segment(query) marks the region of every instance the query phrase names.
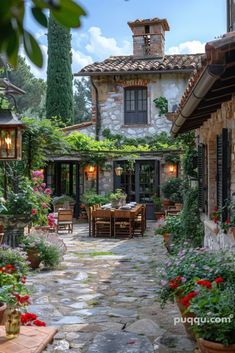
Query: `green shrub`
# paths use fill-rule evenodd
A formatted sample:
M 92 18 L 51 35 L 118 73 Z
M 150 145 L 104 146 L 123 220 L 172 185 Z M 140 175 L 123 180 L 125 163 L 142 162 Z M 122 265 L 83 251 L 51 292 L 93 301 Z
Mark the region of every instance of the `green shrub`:
M 161 185 L 161 190 L 165 198 L 169 199 L 170 201 L 182 203 L 183 199 L 183 190 L 182 188 L 183 182 L 181 178 L 171 178 Z
M 66 195 L 63 195 L 59 196 L 53 197 L 52 202 L 53 205 L 62 204 L 64 204 L 66 202 L 71 202 L 71 203 L 75 202 L 74 198 L 70 196 Z
M 56 246 L 46 244 L 44 249 L 41 253 L 41 260 L 44 266 L 51 269 L 55 268 L 59 265 L 60 261 L 60 253 Z
M 86 206 L 91 206 L 97 204 L 104 204 L 108 202 L 109 201 L 108 196 L 104 195 L 101 195 L 97 194 L 93 189 L 84 193 L 81 197 L 81 202 Z

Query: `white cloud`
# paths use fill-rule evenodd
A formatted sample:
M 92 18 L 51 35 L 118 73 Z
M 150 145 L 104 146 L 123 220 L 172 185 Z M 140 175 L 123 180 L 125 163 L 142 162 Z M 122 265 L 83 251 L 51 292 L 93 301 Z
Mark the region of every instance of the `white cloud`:
M 79 51 L 72 48 L 72 72 L 75 73 L 79 71 L 80 71 L 81 68 L 92 63 L 94 61 L 91 56 L 86 55 Z
M 89 35 L 88 43 L 85 47 L 86 49 L 89 53 L 97 55 L 100 59 L 103 59 L 111 55 L 126 55 L 130 54 L 132 50 L 132 46 L 130 42 L 125 40 L 124 42 L 123 40 L 122 46 L 118 46 L 117 41 L 113 38 L 109 38 L 102 35 L 101 29 L 98 27 L 90 27 L 88 31 L 88 37 Z
M 170 47 L 166 52 L 166 53 L 170 55 L 175 54 L 189 54 L 204 53 L 205 51 L 205 43 L 203 43 L 197 40 L 192 40 L 194 41 L 186 41 L 188 42 L 181 43 L 177 46 Z
M 44 79 L 46 80 L 47 61 L 47 49 L 48 49 L 46 45 L 40 45 L 41 51 L 42 49 L 43 59 L 43 67 L 41 68 L 39 68 L 32 63 L 28 58 L 25 53 L 25 52 L 21 46 L 20 51 L 20 53 L 19 54 L 26 59 L 26 63 L 30 66 L 31 70 L 35 77 Z

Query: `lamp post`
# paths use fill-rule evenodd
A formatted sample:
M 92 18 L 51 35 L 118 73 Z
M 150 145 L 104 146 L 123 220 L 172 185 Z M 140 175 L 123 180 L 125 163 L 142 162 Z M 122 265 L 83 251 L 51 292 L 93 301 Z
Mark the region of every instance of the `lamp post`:
M 0 109 L 0 160 L 4 161 L 11 160 L 21 160 L 22 148 L 22 130 L 24 126 L 22 122 L 18 120 L 17 116 L 11 110 L 7 109 Z

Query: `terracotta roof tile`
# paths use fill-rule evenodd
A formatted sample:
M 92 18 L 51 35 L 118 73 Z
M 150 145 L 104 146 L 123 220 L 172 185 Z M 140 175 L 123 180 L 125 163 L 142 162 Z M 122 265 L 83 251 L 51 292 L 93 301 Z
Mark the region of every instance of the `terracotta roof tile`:
M 102 73 L 106 74 L 119 73 L 149 72 L 154 72 L 176 70 L 176 71 L 187 70 L 194 70 L 200 68 L 202 59 L 205 54 L 185 54 L 181 55 L 165 55 L 164 58 L 157 58 L 139 59 L 133 56 L 113 56 L 101 62 L 96 62 L 83 68 L 82 70 L 74 75 L 78 76 L 87 74 L 88 76 L 97 74 Z

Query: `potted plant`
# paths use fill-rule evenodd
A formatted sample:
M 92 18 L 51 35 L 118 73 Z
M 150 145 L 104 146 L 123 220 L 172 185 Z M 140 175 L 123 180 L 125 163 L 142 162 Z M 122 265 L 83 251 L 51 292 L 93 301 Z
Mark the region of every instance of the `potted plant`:
M 182 203 L 183 198 L 182 187 L 182 179 L 178 178 L 171 178 L 162 184 L 161 189 L 162 192 L 165 198 L 164 202 L 164 206 L 167 207 L 172 203 L 173 205 L 176 201 L 176 203 Z
M 110 200 L 113 208 L 117 208 L 122 206 L 126 203 L 126 199 L 127 195 L 124 193 L 122 189 L 116 189 L 115 193 L 111 193 L 109 197 Z
M 107 196 L 105 195 L 98 195 L 94 189 L 92 189 L 87 191 L 81 196 L 81 201 L 85 208 L 88 216 L 89 216 L 89 207 L 92 206 L 99 204 L 102 204 L 100 205 L 107 203 L 109 200 Z
M 60 249 L 54 244 L 50 243 L 46 238 L 29 235 L 21 238 L 20 246 L 27 254 L 30 265 L 32 269 L 38 268 L 41 262 L 46 268 L 51 269 L 57 267 L 60 261 L 61 257 Z
M 72 209 L 73 209 L 75 204 L 75 199 L 73 197 L 66 195 L 60 195 L 62 196 L 57 196 L 53 197 L 52 202 L 55 212 L 58 208 L 62 208 L 66 205 L 70 206 L 68 207 Z
M 156 194 L 152 196 L 152 200 L 155 207 L 155 216 L 156 220 L 158 220 L 164 216 L 165 214 L 162 201 L 160 197 L 159 198 Z
M 213 251 L 203 248 L 194 249 L 189 247 L 188 248 L 182 249 L 176 254 L 172 256 L 164 263 L 162 268 L 160 271 L 160 281 L 161 289 L 159 293 L 159 298 L 161 303 L 161 307 L 164 307 L 168 301 L 177 303 L 180 311 L 183 315 L 197 315 L 190 305 L 190 303 L 194 301 L 195 294 L 198 290 L 198 287 L 202 287 L 203 285 L 211 287 L 211 282 L 215 281 L 216 278 L 222 277 L 224 281 L 231 281 L 234 277 L 235 266 L 234 261 L 234 253 L 231 251 Z M 192 332 L 192 328 L 186 325 L 186 329 L 188 333 Z M 189 246 L 189 244 L 185 242 L 185 246 Z M 195 289 L 195 281 L 197 286 Z
M 155 231 L 156 233 L 162 235 L 164 239 L 164 244 L 169 252 L 171 251 L 171 244 L 174 237 L 180 233 L 181 229 L 181 216 L 179 213 L 178 215 L 172 216 L 166 216 L 163 221 L 158 226 Z
M 235 353 L 235 319 L 234 315 L 235 311 L 235 300 L 234 295 L 235 287 L 234 278 L 232 282 L 226 281 L 220 276 L 210 283 L 209 281 L 207 286 L 200 286 L 195 297 L 190 302 L 189 310 L 198 318 L 205 319 L 193 324 L 193 329 L 197 337 L 199 347 L 202 353 L 217 353 L 219 352 L 224 353 L 226 352 Z

